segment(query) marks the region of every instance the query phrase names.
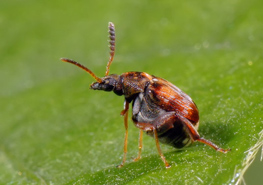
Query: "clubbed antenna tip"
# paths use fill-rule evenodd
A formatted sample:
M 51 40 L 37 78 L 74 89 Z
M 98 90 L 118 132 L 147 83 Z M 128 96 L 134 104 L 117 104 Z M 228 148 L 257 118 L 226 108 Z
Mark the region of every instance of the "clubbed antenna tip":
M 110 41 L 109 39 L 110 56 L 109 61 L 106 67 L 105 77 L 106 76 L 108 75 L 110 70 L 110 66 L 113 60 L 115 52 L 115 27 L 113 23 L 111 22 L 109 22 L 108 27 L 109 31 L 108 31 L 109 33 L 109 37 Z

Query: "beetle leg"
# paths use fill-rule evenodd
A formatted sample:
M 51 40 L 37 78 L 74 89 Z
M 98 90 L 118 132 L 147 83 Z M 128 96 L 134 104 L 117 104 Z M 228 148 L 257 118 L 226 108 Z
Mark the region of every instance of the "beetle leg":
M 223 149 L 219 147 L 215 144 L 210 141 L 203 138 L 200 138 L 196 140 L 200 142 L 201 142 L 207 145 L 208 145 L 213 148 L 217 151 L 224 153 L 228 153 L 227 152 L 231 150 L 229 149 Z
M 141 159 L 142 144 L 143 135 L 143 131 L 144 130 L 140 129 L 139 138 L 139 150 L 137 158 L 134 159 L 134 161 L 139 161 L 137 160 Z
M 213 148 L 217 151 L 224 153 L 226 153 L 231 150 L 229 149 L 223 149 L 218 146 L 210 141 L 200 137 L 199 133 L 197 131 L 189 120 L 182 116 L 179 116 L 179 117 L 185 125 L 187 129 L 188 133 L 193 141 L 198 141 L 203 143 Z
M 124 149 L 123 160 L 121 164 L 116 167 L 120 167 L 119 168 L 123 166 L 126 160 L 127 151 L 128 137 L 128 114 L 129 106 L 129 102 L 125 100 L 124 105 L 124 110 L 121 111 L 121 115 L 124 116 L 124 120 L 125 132 L 124 147 Z
M 152 124 L 148 123 L 135 122 L 136 127 L 137 127 L 144 131 L 148 132 L 152 132 L 154 136 L 156 144 L 157 149 L 160 156 L 166 167 L 166 168 L 170 168 L 170 166 L 168 162 L 166 161 L 165 157 L 162 152 L 160 147 L 159 142 L 157 130 Z
M 171 167 L 167 161 L 166 161 L 165 157 L 162 152 L 159 144 L 159 138 L 158 140 L 157 130 L 156 129 L 152 130 L 154 131 L 154 136 L 156 144 L 157 149 L 160 156 L 164 163 L 166 168 L 170 168 Z
M 123 116 L 126 114 L 129 109 L 129 103 L 126 99 L 124 102 L 124 110 L 122 110 L 120 114 Z

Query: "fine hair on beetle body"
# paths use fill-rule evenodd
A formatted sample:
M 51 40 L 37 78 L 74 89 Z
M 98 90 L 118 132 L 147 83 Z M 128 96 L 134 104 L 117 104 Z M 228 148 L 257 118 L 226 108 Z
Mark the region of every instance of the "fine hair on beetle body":
M 130 104 L 132 104 L 132 120 L 137 128 L 139 128 L 139 150 L 138 155 L 133 161 L 138 161 L 141 157 L 143 132 L 154 138 L 158 152 L 167 169 L 170 166 L 162 152 L 159 142 L 178 148 L 184 147 L 196 141 L 202 142 L 220 152 L 226 153 L 231 149 L 222 149 L 212 142 L 201 137 L 197 131 L 199 124 L 199 114 L 197 106 L 189 96 L 173 84 L 159 77 L 145 73 L 147 72 L 126 72 L 120 75 L 114 74 L 109 74 L 111 65 L 115 54 L 115 27 L 113 23 L 109 21 L 109 40 L 110 56 L 106 68 L 105 76 L 100 78 L 93 73 L 90 69 L 75 61 L 70 59 L 62 58 L 61 60 L 65 62 L 71 63 L 81 68 L 90 74 L 96 81 L 90 85 L 90 89 L 96 90 L 111 91 L 120 96 L 124 96 L 124 108 L 121 112 L 121 114 L 124 118 L 125 136 L 124 141 L 124 151 L 122 163 L 117 167 L 122 167 L 126 161 L 128 133 L 128 115 Z

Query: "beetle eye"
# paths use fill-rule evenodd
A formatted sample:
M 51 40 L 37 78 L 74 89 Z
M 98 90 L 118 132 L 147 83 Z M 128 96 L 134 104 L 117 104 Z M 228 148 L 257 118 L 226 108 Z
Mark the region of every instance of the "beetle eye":
M 104 83 L 105 84 L 109 84 L 109 80 L 105 80 Z

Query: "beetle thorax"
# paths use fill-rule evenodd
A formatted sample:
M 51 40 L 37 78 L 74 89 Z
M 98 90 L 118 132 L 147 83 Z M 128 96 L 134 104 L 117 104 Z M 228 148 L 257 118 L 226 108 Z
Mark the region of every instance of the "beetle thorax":
M 145 90 L 152 80 L 152 77 L 148 74 L 144 72 L 128 72 L 123 74 L 119 77 L 122 79 L 122 87 L 123 93 L 126 99 L 130 99 L 136 95 L 137 95 Z

